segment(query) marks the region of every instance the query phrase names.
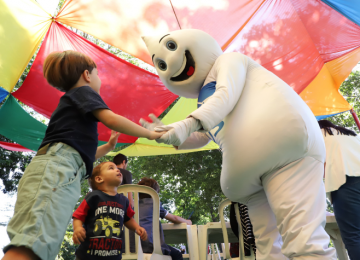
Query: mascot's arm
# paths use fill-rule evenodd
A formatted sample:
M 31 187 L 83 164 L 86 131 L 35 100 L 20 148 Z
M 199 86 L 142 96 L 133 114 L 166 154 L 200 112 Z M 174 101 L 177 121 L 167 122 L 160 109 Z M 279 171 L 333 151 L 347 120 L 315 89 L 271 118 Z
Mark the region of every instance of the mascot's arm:
M 195 149 L 200 148 L 206 146 L 210 141 L 210 140 L 205 133 L 195 132 L 194 132 L 177 148 L 178 150 Z
M 233 110 L 239 99 L 245 84 L 248 62 L 247 57 L 239 53 L 228 53 L 220 56 L 215 63 L 211 73 L 214 73 L 214 77 L 216 80 L 216 92 L 209 98 L 206 101 L 202 106 L 189 115 L 200 121 L 202 128 L 199 130 L 209 131 L 217 125 Z

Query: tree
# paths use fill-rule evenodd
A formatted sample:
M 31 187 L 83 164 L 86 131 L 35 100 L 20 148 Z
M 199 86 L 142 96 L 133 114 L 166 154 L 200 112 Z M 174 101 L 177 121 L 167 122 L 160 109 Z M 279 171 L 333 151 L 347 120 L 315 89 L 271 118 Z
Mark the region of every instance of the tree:
M 360 106 L 359 102 L 360 94 L 360 71 L 352 71 L 346 80 L 341 84 L 340 88 L 340 92 L 348 102 L 352 105 L 354 110 L 359 117 L 360 113 Z M 360 132 L 352 116 L 349 112 L 345 112 L 345 113 L 340 114 L 327 119 L 331 121 L 335 124 L 343 126 L 351 129 L 358 133 Z
M 218 210 L 218 205 L 225 197 L 221 191 L 220 182 L 220 177 L 222 160 L 222 156 L 219 151 L 214 150 L 184 154 L 147 157 L 137 157 L 129 158 L 128 168 L 133 174 L 133 183 L 137 183 L 142 177 L 151 177 L 158 181 L 160 186 L 160 197 L 165 207 L 169 210 L 175 206 L 175 214 L 187 218 L 192 214 L 192 221 L 196 224 L 201 224 L 219 221 Z

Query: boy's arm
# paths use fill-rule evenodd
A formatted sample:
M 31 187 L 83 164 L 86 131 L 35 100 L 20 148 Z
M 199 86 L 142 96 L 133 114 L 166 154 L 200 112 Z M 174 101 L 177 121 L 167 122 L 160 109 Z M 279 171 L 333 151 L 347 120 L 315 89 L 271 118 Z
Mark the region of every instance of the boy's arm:
M 98 147 L 96 152 L 95 159 L 96 160 L 104 156 L 109 152 L 115 149 L 118 139 L 118 138 L 120 135 L 121 134 L 117 132 L 113 130 L 112 129 L 110 138 L 108 142 L 108 143 L 105 144 Z
M 87 215 L 90 208 L 85 198 L 73 214 L 73 227 L 74 231 L 73 236 L 73 241 L 75 244 L 79 244 L 85 240 L 86 236 L 86 231 L 83 227 L 83 222 L 84 224 Z
M 186 223 L 188 225 L 192 225 L 192 224 L 191 220 L 187 220 L 178 216 L 168 213 L 165 217 L 165 219 L 166 219 L 175 224 Z
M 76 218 L 73 218 L 73 230 L 74 228 L 73 236 L 73 240 L 74 244 L 79 244 L 85 240 L 86 236 L 86 231 L 83 227 L 83 222 L 80 220 Z
M 107 127 L 118 132 L 137 137 L 144 137 L 150 140 L 157 139 L 162 136 L 163 132 L 158 132 L 150 131 L 138 125 L 126 118 L 121 116 L 114 113 L 110 110 L 106 109 L 98 109 L 93 111 L 94 116 Z
M 147 233 L 145 229 L 139 226 L 137 222 L 132 218 L 131 218 L 126 222 L 123 224 L 129 229 L 135 231 L 135 233 L 139 235 L 144 242 L 147 238 Z

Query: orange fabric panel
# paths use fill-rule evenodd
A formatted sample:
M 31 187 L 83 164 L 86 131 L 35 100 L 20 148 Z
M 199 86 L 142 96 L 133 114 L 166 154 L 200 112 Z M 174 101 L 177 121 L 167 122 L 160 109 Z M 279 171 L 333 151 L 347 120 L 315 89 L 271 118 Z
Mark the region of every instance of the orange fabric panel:
M 335 83 L 327 67 L 328 66 L 323 66 L 320 72 L 312 82 L 301 92 L 300 96 L 307 104 L 313 112 L 315 116 L 323 115 L 327 115 L 334 114 L 346 111 L 351 109 L 351 105 L 346 101 L 338 91 L 338 87 Z
M 333 78 L 335 82 L 336 87 L 339 88 L 342 83 L 349 75 L 352 70 L 360 60 L 360 48 L 358 48 L 351 52 L 346 54 L 345 55 L 341 57 L 326 63 L 326 65 Z
M 359 47 L 360 47 L 360 27 L 332 8 L 320 0 L 291 0 L 298 14 L 319 52 L 324 62 L 327 62 L 337 58 Z
M 164 33 L 179 29 L 179 27 L 169 0 L 144 0 L 140 1 L 136 0 L 107 1 L 89 0 L 67 0 L 63 6 L 57 17 L 57 21 L 61 22 L 81 30 L 136 57 L 152 65 L 151 57 L 149 55 L 144 42 L 142 40 L 140 36 Z
M 220 0 L 209 0 L 205 1 L 201 0 L 171 0 L 174 9 L 182 29 L 199 29 L 211 34 L 223 48 L 226 49 L 228 40 L 230 41 L 238 34 L 248 21 L 260 7 L 265 0 L 226 0 L 228 1 Z
M 299 93 L 314 79 L 321 69 L 324 64 L 317 49 L 303 24 L 290 0 L 267 0 L 260 8 L 235 39 L 231 43 L 225 52 L 242 52 L 261 64 L 266 68 L 274 73 L 287 83 L 298 93 Z

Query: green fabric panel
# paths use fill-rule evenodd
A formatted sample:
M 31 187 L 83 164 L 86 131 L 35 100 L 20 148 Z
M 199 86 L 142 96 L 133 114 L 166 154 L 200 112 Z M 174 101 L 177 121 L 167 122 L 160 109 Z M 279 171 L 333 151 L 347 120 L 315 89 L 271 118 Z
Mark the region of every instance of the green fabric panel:
M 28 114 L 18 103 L 11 94 L 9 97 L 0 109 L 0 134 L 29 149 L 36 151 L 39 147 L 44 137 L 47 126 L 38 121 Z

